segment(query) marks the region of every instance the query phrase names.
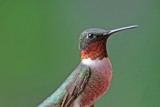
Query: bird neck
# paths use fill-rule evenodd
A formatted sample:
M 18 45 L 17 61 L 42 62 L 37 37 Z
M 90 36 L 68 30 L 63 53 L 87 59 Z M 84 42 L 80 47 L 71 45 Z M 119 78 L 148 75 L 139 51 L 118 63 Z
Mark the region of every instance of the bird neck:
M 100 60 L 104 58 L 104 57 L 108 57 L 106 49 L 106 40 L 98 40 L 100 41 L 96 41 L 89 45 L 86 49 L 82 50 L 81 51 L 81 59 L 88 59 L 89 58 L 93 60 L 98 59 Z

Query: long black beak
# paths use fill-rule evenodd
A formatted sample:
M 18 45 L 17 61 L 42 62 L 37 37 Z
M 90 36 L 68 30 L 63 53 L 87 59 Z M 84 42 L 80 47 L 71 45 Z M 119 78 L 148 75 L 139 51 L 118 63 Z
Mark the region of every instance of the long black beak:
M 133 25 L 131 26 L 123 27 L 112 30 L 109 31 L 103 34 L 104 35 L 111 35 L 117 32 L 119 32 L 125 30 L 132 29 L 138 27 L 138 25 Z

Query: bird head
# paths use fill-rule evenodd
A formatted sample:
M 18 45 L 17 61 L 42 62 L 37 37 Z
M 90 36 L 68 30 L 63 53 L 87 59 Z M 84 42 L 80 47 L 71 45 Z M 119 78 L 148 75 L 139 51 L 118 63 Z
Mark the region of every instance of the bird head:
M 135 25 L 131 26 L 123 27 L 111 30 L 107 30 L 96 28 L 92 28 L 84 30 L 80 35 L 80 39 L 78 40 L 80 40 L 79 45 L 81 52 L 81 58 L 84 59 L 91 58 L 92 60 L 97 59 L 97 58 L 101 60 L 102 59 L 105 57 L 108 57 L 106 49 L 106 44 L 108 37 L 109 37 L 113 34 L 117 32 L 125 30 L 130 29 L 137 27 L 137 25 Z

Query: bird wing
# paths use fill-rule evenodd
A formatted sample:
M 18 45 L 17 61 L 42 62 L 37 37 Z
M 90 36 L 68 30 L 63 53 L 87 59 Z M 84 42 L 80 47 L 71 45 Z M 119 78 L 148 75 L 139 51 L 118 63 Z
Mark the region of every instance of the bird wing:
M 91 72 L 89 67 L 83 64 L 80 64 L 70 75 L 64 82 L 54 93 L 38 106 L 39 107 L 52 107 L 50 106 L 55 107 L 69 107 L 72 103 L 78 96 L 83 90 L 89 79 Z
M 79 69 L 77 69 L 78 71 L 77 70 L 72 81 L 70 81 L 70 82 L 66 88 L 66 90 L 67 90 L 62 102 L 60 107 L 69 107 L 72 103 L 79 95 L 83 90 L 89 79 L 91 71 L 90 73 L 90 71 L 89 67 L 85 65 L 80 65 Z

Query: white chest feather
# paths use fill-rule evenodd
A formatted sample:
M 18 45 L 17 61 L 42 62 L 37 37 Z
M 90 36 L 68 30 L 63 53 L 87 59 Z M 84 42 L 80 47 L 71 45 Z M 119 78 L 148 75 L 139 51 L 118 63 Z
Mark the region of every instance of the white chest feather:
M 111 68 L 111 64 L 109 58 L 103 58 L 102 60 L 96 59 L 97 60 L 93 60 L 89 58 L 88 59 L 84 59 L 83 58 L 82 63 L 89 66 L 99 67 L 99 66 L 104 67 L 108 66 L 106 67 L 110 66 Z

